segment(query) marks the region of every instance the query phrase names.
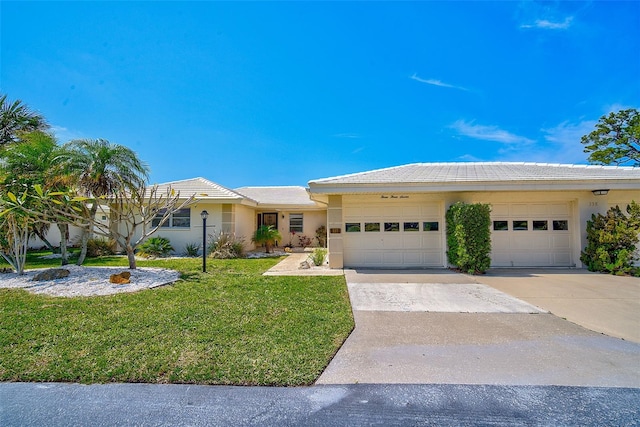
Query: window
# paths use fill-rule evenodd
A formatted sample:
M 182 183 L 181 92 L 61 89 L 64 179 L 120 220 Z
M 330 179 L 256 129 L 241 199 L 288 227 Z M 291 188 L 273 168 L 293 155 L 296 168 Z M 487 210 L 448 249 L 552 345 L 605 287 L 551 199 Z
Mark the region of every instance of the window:
M 385 222 L 385 226 L 384 231 L 387 232 L 395 232 L 399 231 L 399 222 Z
M 528 221 L 526 220 L 514 220 L 513 223 L 513 230 L 516 231 L 521 231 L 528 230 Z
M 380 230 L 380 223 L 365 223 L 365 232 L 379 232 Z
M 496 231 L 508 231 L 508 221 L 504 221 L 500 220 L 498 221 L 493 221 L 493 230 Z
M 405 222 L 404 221 L 403 228 L 405 232 L 410 231 L 419 231 L 419 222 Z
M 164 228 L 190 228 L 190 208 L 183 208 L 185 209 L 180 209 L 172 213 L 162 226 Z M 160 222 L 166 211 L 165 209 L 160 209 L 152 221 L 152 227 L 157 226 Z
M 533 223 L 533 230 L 536 231 L 544 231 L 548 230 L 548 221 L 544 220 L 534 220 Z
M 553 230 L 556 231 L 567 231 L 568 229 L 568 221 L 566 220 L 553 220 Z
M 439 229 L 439 224 L 436 220 L 435 222 L 423 222 L 423 231 L 438 231 Z
M 297 214 L 291 213 L 293 214 L 289 214 L 289 231 L 292 232 L 302 233 L 303 231 L 303 214 L 301 213 Z
M 361 230 L 361 223 L 347 223 L 346 222 L 345 227 L 346 232 L 360 232 Z

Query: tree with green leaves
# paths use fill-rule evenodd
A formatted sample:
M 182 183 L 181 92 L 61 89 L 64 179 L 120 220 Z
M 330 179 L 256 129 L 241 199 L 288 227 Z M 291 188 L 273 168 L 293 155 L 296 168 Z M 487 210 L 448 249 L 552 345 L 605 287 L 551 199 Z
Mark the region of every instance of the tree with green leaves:
M 72 140 L 63 146 L 65 150 L 64 163 L 67 175 L 71 177 L 74 185 L 79 193 L 84 196 L 96 200 L 115 196 L 119 193 L 139 194 L 140 190 L 145 190 L 149 172 L 148 166 L 140 160 L 134 151 L 122 145 L 112 143 L 103 139 Z M 81 239 L 81 251 L 77 262 L 80 266 L 86 257 L 87 245 L 92 233 L 92 228 L 83 228 Z M 92 204 L 87 212 L 88 217 L 86 224 L 92 223 L 99 208 L 97 202 Z
M 594 131 L 582 137 L 581 142 L 584 146 L 584 152 L 589 154 L 588 160 L 592 163 L 606 165 L 621 165 L 630 164 L 634 166 L 640 166 L 640 112 L 636 109 L 625 109 L 602 116 L 599 120 Z
M 0 192 L 6 193 L 21 194 L 26 190 L 36 184 L 44 186 L 48 190 L 63 190 L 69 187 L 65 180 L 59 160 L 62 150 L 53 136 L 49 133 L 41 131 L 34 131 L 27 133 L 22 133 L 16 142 L 7 146 L 0 155 Z M 51 225 L 54 221 L 49 221 L 43 217 L 40 221 L 30 222 L 29 237 L 37 236 L 53 251 L 53 247 L 46 237 Z M 68 259 L 66 248 L 69 225 L 63 222 L 56 222 L 61 234 L 60 250 L 62 266 L 68 263 Z M 25 202 L 33 203 L 33 199 Z
M 277 229 L 276 230 L 273 226 L 261 225 L 255 232 L 252 238 L 252 241 L 257 244 L 264 244 L 265 246 L 266 253 L 270 253 L 272 250 L 272 248 L 276 241 L 282 239 L 281 235 Z
M 591 220 L 587 221 L 587 245 L 581 254 L 580 258 L 590 271 L 594 271 L 620 275 L 640 275 L 640 267 L 634 266 L 634 262 L 638 260 L 637 252 L 639 240 L 640 226 L 640 204 L 633 201 L 626 208 L 626 213 L 618 206 L 610 208 L 605 215 L 599 214 L 593 214 Z
M 49 126 L 43 116 L 31 110 L 19 100 L 9 101 L 6 94 L 0 94 L 0 147 L 6 146 L 11 143 L 18 141 L 21 134 L 36 131 L 43 131 L 48 130 Z

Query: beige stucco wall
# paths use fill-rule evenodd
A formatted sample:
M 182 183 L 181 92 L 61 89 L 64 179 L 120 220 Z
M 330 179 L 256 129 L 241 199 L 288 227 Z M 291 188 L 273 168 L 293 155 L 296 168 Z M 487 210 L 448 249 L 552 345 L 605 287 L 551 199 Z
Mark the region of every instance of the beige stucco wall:
M 235 230 L 236 236 L 244 238 L 244 245 L 246 250 L 251 250 L 255 248 L 255 246 L 251 239 L 256 228 L 256 216 L 254 208 L 249 207 L 242 205 L 234 205 L 235 213 Z

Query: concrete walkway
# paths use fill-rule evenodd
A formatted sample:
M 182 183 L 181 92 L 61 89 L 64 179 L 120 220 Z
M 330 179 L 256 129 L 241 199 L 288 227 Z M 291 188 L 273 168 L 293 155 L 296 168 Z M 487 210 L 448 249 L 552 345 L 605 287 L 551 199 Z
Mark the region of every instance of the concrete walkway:
M 640 344 L 621 340 L 594 332 L 550 314 L 534 309 L 521 311 L 522 307 L 533 307 L 525 302 L 518 303 L 508 296 L 485 286 L 474 287 L 473 277 L 442 270 L 427 272 L 345 270 L 357 326 L 320 378 L 317 384 L 386 383 L 419 383 L 600 386 L 609 387 L 640 387 Z M 443 301 L 425 301 L 435 294 L 440 300 L 448 285 L 465 305 Z M 474 302 L 481 302 L 478 307 L 488 301 L 492 309 L 470 310 Z
M 295 252 L 288 255 L 281 261 L 263 274 L 266 276 L 340 276 L 344 274 L 342 269 L 329 269 L 326 265 L 317 267 L 312 265 L 310 269 L 300 269 L 300 264 L 308 259 L 311 253 L 307 251 L 305 252 Z

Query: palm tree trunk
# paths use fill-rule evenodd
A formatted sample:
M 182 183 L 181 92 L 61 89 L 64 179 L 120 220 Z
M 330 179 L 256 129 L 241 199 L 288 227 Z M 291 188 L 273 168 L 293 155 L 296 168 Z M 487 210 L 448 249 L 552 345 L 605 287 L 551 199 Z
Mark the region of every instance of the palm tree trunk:
M 90 223 L 87 227 L 82 229 L 81 240 L 81 247 L 79 257 L 76 263 L 78 265 L 82 265 L 86 259 L 88 242 L 92 236 L 92 224 Z M 90 211 L 90 215 L 91 221 L 95 220 L 95 216 L 97 211 L 97 203 L 93 203 Z

